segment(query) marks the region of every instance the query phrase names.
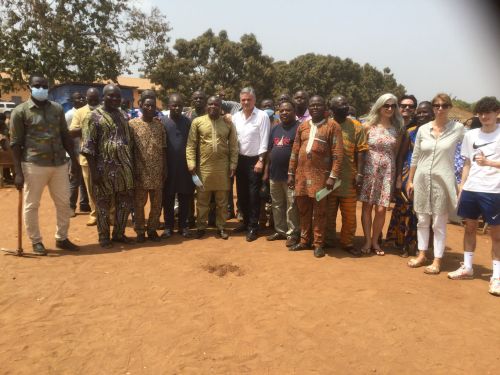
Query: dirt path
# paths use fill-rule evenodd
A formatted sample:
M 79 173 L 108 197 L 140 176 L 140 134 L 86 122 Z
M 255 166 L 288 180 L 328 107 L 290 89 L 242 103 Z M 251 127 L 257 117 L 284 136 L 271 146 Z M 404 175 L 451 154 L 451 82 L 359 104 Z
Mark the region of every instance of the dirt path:
M 103 252 L 96 244 L 96 228 L 85 226 L 86 216 L 80 215 L 71 220 L 70 238 L 83 247 L 78 254 L 53 250 L 48 257 L 31 259 L 0 255 L 0 374 L 264 374 L 495 374 L 500 366 L 500 299 L 486 293 L 491 272 L 490 239 L 480 234 L 478 240 L 476 279 L 469 281 L 450 281 L 445 272 L 455 269 L 461 259 L 462 228 L 450 225 L 443 273 L 437 276 L 424 275 L 422 269 L 408 269 L 405 260 L 394 254 L 355 259 L 334 248 L 324 259 L 315 259 L 310 251 L 289 253 L 282 242 L 270 243 L 261 238 L 250 244 L 237 235 L 225 241 L 214 238 L 183 240 L 177 235 L 158 246 L 148 241 L 143 247 L 124 246 Z M 16 248 L 16 190 L 3 188 L 0 192 L 0 247 Z M 45 245 L 53 249 L 55 218 L 53 206 L 46 192 L 40 212 Z M 26 250 L 32 250 L 25 237 Z M 360 224 L 356 235 L 362 235 Z M 126 234 L 135 235 L 129 227 Z

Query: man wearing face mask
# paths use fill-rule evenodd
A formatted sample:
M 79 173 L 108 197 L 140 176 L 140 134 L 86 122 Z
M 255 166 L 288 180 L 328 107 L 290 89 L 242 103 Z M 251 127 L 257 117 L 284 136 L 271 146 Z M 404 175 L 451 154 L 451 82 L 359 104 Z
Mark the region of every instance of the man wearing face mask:
M 279 115 L 276 114 L 275 109 L 274 103 L 272 99 L 265 99 L 261 101 L 261 105 L 260 109 L 267 113 L 269 117 L 271 125 L 271 126 L 276 125 L 280 123 L 280 120 Z
M 349 111 L 349 104 L 347 100 L 344 96 L 340 95 L 331 99 L 330 106 L 334 119 L 340 126 L 342 131 L 343 147 L 343 154 L 342 163 L 339 176 L 341 183 L 340 187 L 333 192 L 327 199 L 327 215 L 326 240 L 327 246 L 332 246 L 335 239 L 336 231 L 336 218 L 338 209 L 340 208 L 342 219 L 342 223 L 340 239 L 340 246 L 346 251 L 357 257 L 361 255 L 361 250 L 354 247 L 353 242 L 356 229 L 356 215 L 357 191 L 361 185 L 363 177 L 360 173 L 364 170 L 365 153 L 368 149 L 368 146 L 365 133 L 362 126 L 359 122 L 348 117 Z
M 81 146 L 81 140 L 83 121 L 90 112 L 99 107 L 100 99 L 99 89 L 92 87 L 86 91 L 86 98 L 87 104 L 75 111 L 70 127 L 70 135 L 73 137 L 80 138 L 80 148 Z M 89 218 L 87 222 L 87 226 L 92 226 L 97 224 L 97 219 L 95 201 L 93 194 L 87 158 L 80 154 L 79 159 L 82 171 L 83 180 L 88 193 L 90 209 Z
M 57 248 L 74 251 L 80 249 L 68 239 L 68 233 L 71 211 L 69 204 L 69 189 L 68 168 L 66 154 L 70 155 L 71 161 L 70 175 L 79 175 L 79 164 L 74 152 L 74 144 L 72 139 L 69 135 L 63 109 L 59 104 L 48 100 L 48 80 L 41 74 L 31 74 L 29 79 L 30 99 L 15 108 L 12 113 L 10 126 L 11 138 L 11 146 L 13 154 L 15 174 L 15 185 L 18 190 L 24 189 L 24 219 L 27 233 L 30 238 L 35 254 L 42 255 L 47 255 L 39 229 L 38 212 L 41 196 L 45 187 L 48 186 L 52 198 L 56 207 L 57 219 L 55 239 Z

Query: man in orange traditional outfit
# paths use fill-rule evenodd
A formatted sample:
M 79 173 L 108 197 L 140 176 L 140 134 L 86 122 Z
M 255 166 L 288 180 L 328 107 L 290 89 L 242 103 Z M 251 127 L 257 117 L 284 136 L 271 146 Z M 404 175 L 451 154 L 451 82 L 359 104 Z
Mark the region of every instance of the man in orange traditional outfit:
M 325 100 L 320 96 L 314 95 L 309 101 L 309 112 L 312 118 L 303 122 L 298 128 L 290 160 L 288 175 L 288 184 L 290 188 L 295 190 L 295 195 L 300 217 L 301 235 L 300 242 L 289 250 L 296 251 L 310 248 L 313 227 L 314 233 L 314 257 L 323 257 L 325 253 L 323 248 L 324 242 L 324 234 L 326 227 L 326 198 L 319 201 L 315 200 L 316 193 L 324 188 L 333 189 L 334 184 L 339 175 L 343 154 L 342 132 L 340 126 L 326 115 L 326 109 Z

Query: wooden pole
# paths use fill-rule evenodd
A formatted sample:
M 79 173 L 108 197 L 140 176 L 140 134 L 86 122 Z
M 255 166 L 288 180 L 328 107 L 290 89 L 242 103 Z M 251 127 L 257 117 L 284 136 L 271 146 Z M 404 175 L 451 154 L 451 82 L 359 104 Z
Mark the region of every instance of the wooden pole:
M 22 224 L 23 204 L 23 190 L 21 189 L 22 190 L 18 190 L 18 218 L 18 246 L 16 252 L 17 256 L 22 256 L 23 254 L 22 241 Z

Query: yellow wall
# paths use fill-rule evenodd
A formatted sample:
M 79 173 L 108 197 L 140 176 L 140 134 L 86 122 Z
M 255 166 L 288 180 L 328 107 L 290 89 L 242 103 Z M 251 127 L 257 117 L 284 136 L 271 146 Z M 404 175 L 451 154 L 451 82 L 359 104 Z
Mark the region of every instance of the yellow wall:
M 21 98 L 20 102 L 23 102 L 30 98 L 30 92 L 26 86 L 22 87 L 23 86 L 17 86 L 17 84 L 15 88 L 12 92 L 6 93 L 2 92 L 1 99 L 1 101 L 6 101 L 10 102 L 13 101 L 12 98 L 13 96 L 17 96 Z
M 138 107 L 138 102 L 141 92 L 147 89 L 159 89 L 159 86 L 152 84 L 150 80 L 142 78 L 121 76 L 118 79 L 118 83 L 121 85 L 133 87 L 133 94 L 134 100 L 133 107 L 136 108 Z M 1 101 L 13 101 L 12 98 L 13 96 L 17 96 L 21 98 L 20 102 L 26 101 L 30 96 L 30 92 L 26 86 L 16 86 L 14 90 L 8 93 L 2 93 L 1 97 Z M 157 98 L 157 107 L 165 109 L 161 101 Z

